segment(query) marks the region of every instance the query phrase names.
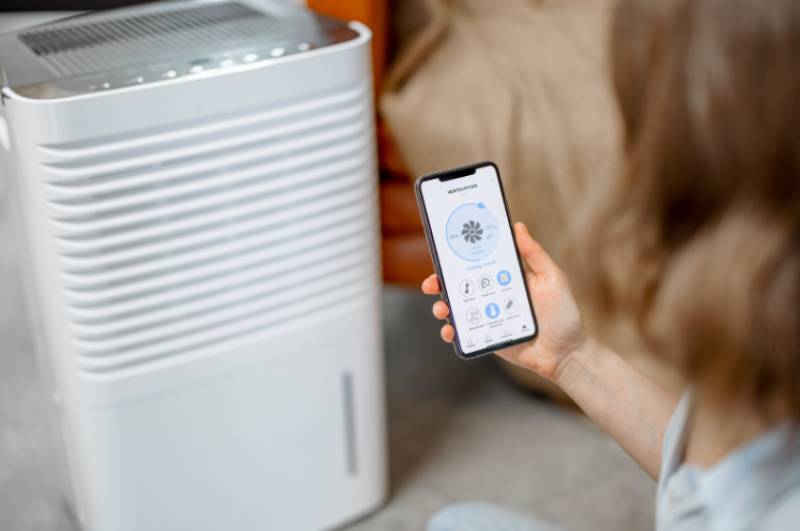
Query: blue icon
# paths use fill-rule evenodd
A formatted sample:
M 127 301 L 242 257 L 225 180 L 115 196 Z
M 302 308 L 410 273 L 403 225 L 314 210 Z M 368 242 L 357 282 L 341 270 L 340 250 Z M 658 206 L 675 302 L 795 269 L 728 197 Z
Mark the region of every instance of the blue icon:
M 510 273 L 506 270 L 501 270 L 497 275 L 497 280 L 500 285 L 504 286 L 508 285 L 511 281 L 511 277 Z
M 498 317 L 500 313 L 500 307 L 495 303 L 491 303 L 486 306 L 485 311 L 486 316 L 490 319 L 494 319 Z

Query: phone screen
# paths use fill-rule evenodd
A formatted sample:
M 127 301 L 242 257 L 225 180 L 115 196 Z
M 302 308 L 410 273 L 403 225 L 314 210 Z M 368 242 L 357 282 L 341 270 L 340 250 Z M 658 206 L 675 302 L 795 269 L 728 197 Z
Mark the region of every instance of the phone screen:
M 426 223 L 430 243 L 451 312 L 450 320 L 455 329 L 457 350 L 467 357 L 476 356 L 530 339 L 536 335 L 536 322 L 515 243 L 498 172 L 492 163 L 479 166 L 423 177 L 418 184 L 421 206 Z

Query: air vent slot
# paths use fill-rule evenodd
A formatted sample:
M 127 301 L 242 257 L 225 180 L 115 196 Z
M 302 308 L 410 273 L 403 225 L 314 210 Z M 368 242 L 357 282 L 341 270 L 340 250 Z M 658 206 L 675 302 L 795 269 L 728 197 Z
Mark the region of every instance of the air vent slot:
M 217 1 L 191 5 L 181 2 L 147 4 L 108 14 L 102 13 L 72 18 L 19 33 L 16 37 L 41 59 L 61 78 L 79 78 L 100 80 L 98 74 L 116 86 L 132 76 L 152 79 L 156 70 L 163 74 L 166 67 L 182 71 L 191 64 L 202 69 L 230 54 L 238 56 L 245 50 L 272 50 L 272 46 L 287 46 L 298 39 L 320 41 L 318 25 L 315 19 L 302 12 L 284 16 L 281 10 L 268 14 L 238 2 Z
M 220 353 L 239 343 L 283 333 L 287 328 L 325 320 L 370 302 L 377 280 L 376 192 L 374 179 L 375 157 L 369 146 L 373 132 L 369 85 L 361 83 L 321 94 L 274 103 L 241 116 L 210 116 L 170 127 L 138 130 L 110 138 L 87 139 L 78 143 L 37 146 L 48 157 L 41 167 L 62 282 L 62 293 L 79 371 L 89 377 L 109 377 L 183 359 Z
M 280 0 L 161 0 L 118 9 L 90 12 L 11 32 L 0 34 L 0 59 L 3 85 L 21 96 L 33 99 L 52 99 L 69 98 L 85 94 L 107 95 L 133 87 L 179 83 L 186 79 L 203 80 L 224 73 L 235 73 L 247 76 L 250 71 L 293 62 L 297 57 L 320 58 L 321 51 L 345 50 L 343 45 L 368 37 L 357 23 L 348 24 L 313 12 L 298 5 L 304 2 Z M 330 66 L 332 76 L 350 75 L 350 69 Z M 153 127 L 152 136 L 157 136 L 159 127 Z M 221 98 L 224 90 L 213 95 Z M 113 147 L 110 137 L 106 147 Z
M 21 33 L 19 38 L 36 54 L 42 56 L 121 41 L 141 39 L 167 35 L 177 32 L 195 31 L 226 23 L 252 18 L 268 21 L 272 19 L 261 12 L 239 3 L 228 2 L 216 4 L 195 6 L 162 12 L 128 16 L 105 21 L 79 24 L 69 24 Z

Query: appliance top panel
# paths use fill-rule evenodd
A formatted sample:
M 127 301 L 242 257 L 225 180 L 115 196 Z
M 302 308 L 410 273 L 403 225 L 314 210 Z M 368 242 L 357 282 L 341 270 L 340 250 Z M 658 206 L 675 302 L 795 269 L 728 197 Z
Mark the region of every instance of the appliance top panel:
M 0 73 L 3 89 L 10 88 L 15 94 L 34 99 L 55 99 L 145 84 L 254 63 L 307 52 L 356 39 L 360 34 L 346 24 L 285 3 L 267 0 L 187 0 L 183 1 L 165 1 L 75 16 L 39 26 L 0 35 Z

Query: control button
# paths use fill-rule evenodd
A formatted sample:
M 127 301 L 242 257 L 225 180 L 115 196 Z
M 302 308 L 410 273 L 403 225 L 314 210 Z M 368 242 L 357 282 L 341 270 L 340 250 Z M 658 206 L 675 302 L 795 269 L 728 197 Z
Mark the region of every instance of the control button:
M 471 348 L 475 346 L 474 342 L 472 340 L 468 340 L 466 344 L 467 349 L 468 348 Z
M 528 330 L 528 326 L 525 324 L 523 324 L 521 328 L 521 329 L 523 332 L 527 332 Z
M 506 270 L 501 270 L 497 275 L 497 280 L 500 285 L 504 286 L 508 285 L 511 281 L 511 277 L 510 273 Z
M 464 279 L 459 285 L 459 291 L 464 298 L 469 297 L 475 295 L 475 287 L 472 281 L 468 279 Z
M 491 303 L 486 306 L 485 311 L 486 316 L 490 319 L 495 319 L 499 316 L 500 312 L 499 306 L 495 303 Z
M 309 51 L 312 47 L 311 43 L 306 42 L 302 42 L 297 45 L 298 50 L 302 52 Z
M 280 57 L 284 55 L 285 51 L 285 49 L 281 47 L 275 47 L 277 48 L 273 48 L 270 52 L 270 56 L 274 58 Z
M 469 324 L 473 325 L 478 324 L 481 320 L 481 311 L 477 308 L 469 308 L 466 313 L 466 319 Z
M 484 275 L 479 278 L 478 282 L 480 289 L 483 293 L 489 292 L 493 287 L 493 282 L 490 276 Z
M 246 53 L 242 58 L 243 62 L 248 63 L 250 63 L 255 61 L 259 59 L 259 58 L 258 54 L 254 53 Z
M 515 298 L 507 298 L 504 303 L 504 308 L 507 313 L 512 315 L 518 313 L 519 309 L 519 306 Z
M 490 335 L 486 335 L 485 339 L 485 343 L 489 344 L 490 343 L 493 341 Z
M 177 72 L 174 70 L 169 70 L 165 72 L 162 77 L 169 79 L 175 78 L 177 76 Z
M 504 329 L 503 333 L 501 337 L 509 337 L 512 335 L 510 331 L 508 329 Z

